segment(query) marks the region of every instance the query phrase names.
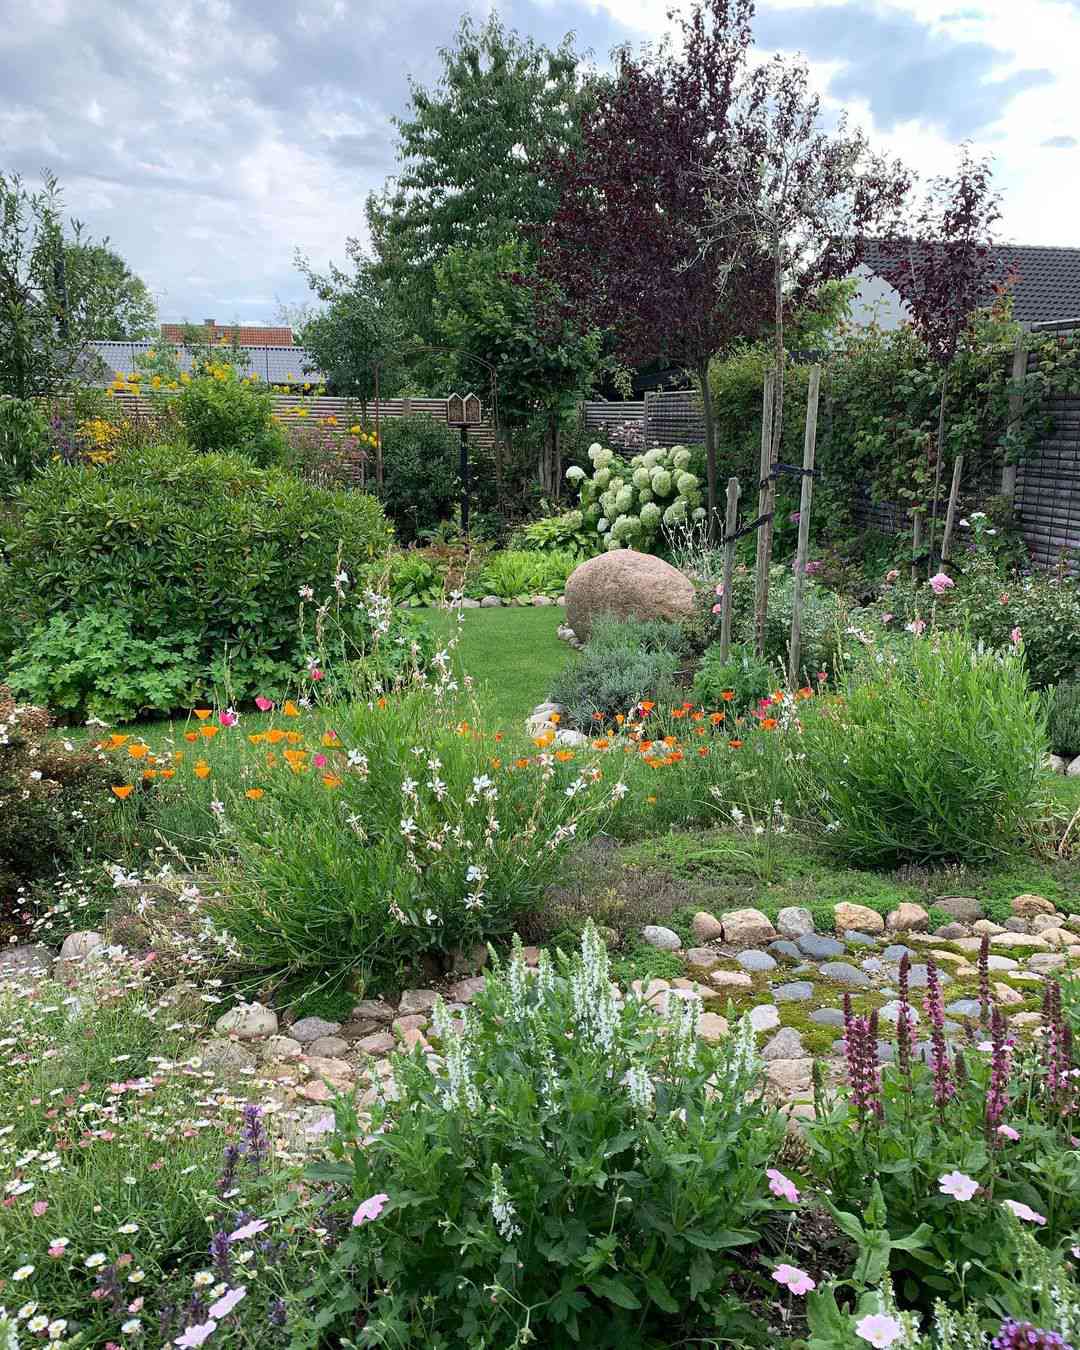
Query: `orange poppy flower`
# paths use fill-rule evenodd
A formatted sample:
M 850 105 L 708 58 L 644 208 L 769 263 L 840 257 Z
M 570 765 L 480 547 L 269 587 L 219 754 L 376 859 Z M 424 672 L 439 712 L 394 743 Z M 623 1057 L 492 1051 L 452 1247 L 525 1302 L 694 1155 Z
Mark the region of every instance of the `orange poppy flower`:
M 768 731 L 774 730 L 778 724 L 777 718 L 769 717 L 761 719 L 761 726 L 763 730 Z
M 655 795 L 645 797 L 648 804 L 656 804 L 657 799 Z
M 251 744 L 259 744 L 264 742 L 267 738 L 266 733 L 253 733 L 248 735 L 248 739 Z
M 377 705 L 380 709 L 384 709 L 387 705 L 387 701 L 385 697 L 380 697 L 377 701 Z
M 198 738 L 198 733 L 193 731 L 189 732 L 184 732 L 185 738 L 188 742 L 195 742 Z
M 181 751 L 174 752 L 173 758 L 174 762 L 182 762 L 185 756 L 185 752 Z
M 520 757 L 515 760 L 515 767 L 522 769 L 528 767 L 529 763 L 528 758 Z
M 160 770 L 160 776 L 165 779 L 172 779 L 175 775 L 175 769 L 170 768 Z
M 736 738 L 728 741 L 729 748 L 738 749 L 742 747 L 744 741 Z
M 555 752 L 555 758 L 560 762 L 566 762 L 571 760 L 575 757 L 572 751 L 564 750 Z
M 128 752 L 129 756 L 135 759 L 141 759 L 147 755 L 149 747 L 142 743 L 134 743 L 128 746 Z
M 292 700 L 288 700 L 284 703 L 282 711 L 285 716 L 292 717 L 296 717 L 300 716 L 300 709 L 296 703 Z
M 607 738 L 599 738 L 593 743 L 595 748 L 601 749 L 605 749 L 609 748 L 610 743 Z
M 122 734 L 114 733 L 110 738 L 108 743 L 104 744 L 101 748 L 110 749 L 117 749 L 126 743 L 130 737 L 126 734 Z
M 671 748 L 678 744 L 677 738 L 669 734 L 663 738 L 663 744 Z
M 125 799 L 130 795 L 133 790 L 133 785 L 128 784 L 119 786 L 112 786 L 111 790 L 115 796 L 121 800 Z
M 205 724 L 200 729 L 200 733 L 204 738 L 211 739 L 219 733 L 220 728 L 216 725 L 210 724 Z
M 618 725 L 622 725 L 625 721 L 625 716 L 620 713 L 616 715 L 615 719 Z
M 194 771 L 197 777 L 201 780 L 205 780 L 210 774 L 210 766 L 206 761 L 200 759 L 194 767 Z
M 299 744 L 303 742 L 303 737 L 301 733 L 294 731 L 285 732 L 285 739 L 291 744 Z
M 595 712 L 591 715 L 593 720 L 602 721 L 604 720 L 604 714 L 598 711 L 593 711 Z
M 504 735 L 500 730 L 494 734 L 494 741 L 499 744 L 504 739 Z
M 272 728 L 265 733 L 266 740 L 275 745 L 285 738 L 285 732 L 279 728 Z
M 212 710 L 208 708 L 197 708 L 193 710 L 194 716 L 201 721 L 203 721 L 211 715 Z
M 655 702 L 650 700 L 644 700 L 639 705 L 644 712 L 647 713 L 651 712 L 655 707 Z
M 709 746 L 700 746 L 696 749 L 699 756 L 703 757 L 707 756 L 710 752 Z
M 561 714 L 554 712 L 549 715 L 549 721 L 552 723 L 557 725 L 561 720 Z
M 294 767 L 304 763 L 308 752 L 304 750 L 287 749 L 283 751 L 283 756 L 290 765 Z
M 721 695 L 722 699 L 727 702 L 731 702 L 735 696 L 734 691 L 728 690 L 724 690 Z
M 328 731 L 322 736 L 321 741 L 322 746 L 326 748 L 336 748 L 339 744 L 336 732 Z
M 264 794 L 264 790 L 259 788 L 253 788 L 246 790 L 245 795 L 246 798 L 253 801 L 257 801 L 263 798 Z
M 710 721 L 713 725 L 717 725 L 724 721 L 726 714 L 723 712 L 715 712 L 710 715 Z
M 342 783 L 342 779 L 335 775 L 324 775 L 322 781 L 326 788 L 333 789 L 340 787 Z
M 142 774 L 142 779 L 145 781 L 151 781 L 157 777 L 157 770 L 153 769 L 146 769 Z
M 686 709 L 672 709 L 671 715 L 673 719 L 681 719 L 686 717 Z
M 540 736 L 532 738 L 534 743 L 538 748 L 543 749 L 550 745 L 554 739 L 554 732 L 548 732 Z

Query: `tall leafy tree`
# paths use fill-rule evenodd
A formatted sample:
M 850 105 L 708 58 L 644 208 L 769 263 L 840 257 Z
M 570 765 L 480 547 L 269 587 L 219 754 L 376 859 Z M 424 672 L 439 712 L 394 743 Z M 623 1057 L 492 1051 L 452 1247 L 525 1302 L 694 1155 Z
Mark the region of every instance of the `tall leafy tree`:
M 925 343 L 931 358 L 942 368 L 929 545 L 929 564 L 932 571 L 942 464 L 944 457 L 948 379 L 960 339 L 976 308 L 989 303 L 1005 270 L 994 249 L 995 230 L 1001 215 L 999 194 L 993 188 L 991 162 L 974 159 L 965 145 L 954 173 L 931 178 L 921 198 L 913 205 L 905 231 L 886 240 L 876 270 L 895 288 L 907 305 L 913 326 Z
M 91 310 L 84 318 L 93 326 L 97 338 L 122 341 L 136 341 L 155 338 L 158 333 L 157 307 L 145 283 L 107 243 L 90 243 L 72 242 L 64 245 L 66 280 L 69 293 Z
M 413 84 L 408 115 L 398 119 L 400 174 L 367 202 L 367 218 L 381 279 L 389 281 L 407 305 L 407 326 L 426 340 L 433 336 L 431 304 L 435 293 L 435 267 L 454 248 L 491 247 L 549 220 L 558 196 L 543 168 L 552 155 L 577 141 L 579 118 L 592 97 L 570 34 L 553 50 L 505 29 L 495 13 L 480 27 L 464 17 L 452 46 L 441 50 L 442 74 L 433 90 Z
M 580 140 L 551 158 L 546 172 L 559 197 L 551 224 L 541 231 L 540 275 L 566 292 L 568 310 L 610 331 L 618 357 L 636 367 L 658 359 L 684 366 L 696 378 L 704 411 L 710 529 L 716 520 L 716 449 L 708 371 L 710 358 L 738 337 L 757 335 L 771 312 L 767 256 L 742 250 L 736 258 L 723 239 L 705 234 L 711 206 L 706 175 L 722 173 L 732 152 L 734 102 L 752 42 L 752 0 L 698 0 L 679 21 L 679 46 L 667 40 L 657 49 L 621 53 L 615 78 L 599 87 L 582 115 Z
M 459 350 L 451 368 L 458 383 L 483 389 L 488 381 L 486 368 L 467 359 L 474 355 L 495 368 L 500 426 L 519 431 L 538 421 L 542 424 L 543 444 L 538 475 L 543 492 L 558 497 L 562 480 L 560 434 L 563 418 L 587 391 L 600 360 L 601 335 L 595 330 L 582 333 L 576 324 L 565 321 L 555 326 L 537 310 L 542 305 L 550 317 L 555 308 L 536 284 L 528 248 L 522 240 L 509 240 L 491 247 L 453 248 L 436 268 L 435 326 L 442 342 Z
M 326 273 L 317 273 L 305 257 L 298 252 L 296 262 L 318 299 L 326 306 L 304 322 L 303 344 L 335 393 L 359 399 L 365 420 L 368 401 L 375 396 L 375 364 L 384 363 L 380 371 L 380 391 L 384 396 L 391 387 L 395 374 L 394 356 L 404 343 L 406 331 L 387 288 L 357 240 L 349 240 L 347 247 L 354 267 L 351 273 L 332 263 Z

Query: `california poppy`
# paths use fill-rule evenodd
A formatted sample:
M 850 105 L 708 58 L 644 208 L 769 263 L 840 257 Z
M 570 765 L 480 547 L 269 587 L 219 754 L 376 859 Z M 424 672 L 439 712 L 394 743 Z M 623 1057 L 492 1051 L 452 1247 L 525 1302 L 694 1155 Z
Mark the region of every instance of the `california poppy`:
M 112 786 L 111 790 L 118 799 L 123 800 L 127 798 L 133 790 L 133 785 L 129 784 L 118 786 Z
M 207 708 L 197 708 L 193 710 L 194 716 L 201 721 L 205 720 L 206 718 L 210 717 L 212 710 Z
M 245 797 L 250 800 L 255 801 L 262 799 L 264 795 L 264 790 L 259 788 L 253 788 L 246 790 Z
M 210 772 L 210 766 L 205 760 L 198 760 L 194 768 L 194 772 L 199 779 L 203 780 L 209 776 Z

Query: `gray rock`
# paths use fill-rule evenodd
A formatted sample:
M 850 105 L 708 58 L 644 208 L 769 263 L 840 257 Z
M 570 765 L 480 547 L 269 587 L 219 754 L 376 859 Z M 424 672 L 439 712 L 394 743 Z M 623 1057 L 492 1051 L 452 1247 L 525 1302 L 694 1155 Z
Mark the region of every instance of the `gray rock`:
M 564 748 L 581 748 L 589 745 L 589 738 L 582 732 L 572 729 L 560 729 L 556 734 L 554 744 Z
M 476 609 L 480 608 L 480 601 L 467 597 L 466 597 L 460 600 L 459 604 L 461 609 Z
M 219 1017 L 215 1024 L 215 1029 L 224 1036 L 233 1035 L 242 1040 L 259 1039 L 277 1034 L 278 1028 L 278 1021 L 276 1013 L 258 1002 L 247 1004 L 240 1004 Z
M 533 596 L 531 602 L 533 606 L 549 606 L 553 604 L 553 602 L 551 598 L 545 595 L 539 594 Z
M 910 966 L 908 983 L 910 988 L 914 989 L 928 987 L 928 966 L 923 963 L 914 963 Z M 939 983 L 942 987 L 952 982 L 952 977 L 939 967 L 938 972 Z
M 884 968 L 882 960 L 877 957 L 869 957 L 860 961 L 860 967 L 868 974 L 875 976 L 881 974 Z
M 780 1025 L 779 1010 L 773 1005 L 767 1004 L 765 1005 L 758 1005 L 751 1009 L 748 1015 L 751 1025 L 756 1032 L 760 1032 L 774 1029 Z
M 367 999 L 359 1002 L 352 1008 L 352 1020 L 357 1021 L 374 1021 L 380 1023 L 387 1023 L 391 1022 L 395 1014 L 393 1007 L 383 999 Z
M 268 1061 L 287 1062 L 299 1059 L 303 1051 L 303 1046 L 293 1038 L 283 1035 L 276 1035 L 268 1038 L 262 1045 L 263 1058 Z
M 844 944 L 837 939 L 821 934 L 811 933 L 799 937 L 796 941 L 800 951 L 811 958 L 820 960 L 842 955 L 845 950 Z
M 104 939 L 101 934 L 93 931 L 82 931 L 69 934 L 64 940 L 60 950 L 59 957 L 60 961 L 72 961 L 81 960 L 95 952 L 102 954 L 105 946 Z
M 769 944 L 768 951 L 776 956 L 789 958 L 797 961 L 801 959 L 802 954 L 794 942 L 783 939 L 779 939 Z
M 812 998 L 814 990 L 813 984 L 808 981 L 800 981 L 780 985 L 773 991 L 773 995 L 777 1002 L 799 1002 L 806 1001 Z
M 891 1001 L 879 1008 L 879 1018 L 883 1021 L 887 1021 L 895 1025 L 899 1023 L 901 1004 L 897 1001 Z M 919 1019 L 919 1014 L 916 1008 L 908 1004 L 908 1017 L 909 1023 L 917 1023 Z
M 793 976 L 806 975 L 816 973 L 816 967 L 812 962 L 804 961 L 798 965 L 791 968 L 786 973 Z
M 948 914 L 954 919 L 967 923 L 972 923 L 980 918 L 982 914 L 982 906 L 978 899 L 971 897 L 943 897 L 933 900 L 933 907 L 943 911 Z
M 991 971 L 1010 971 L 1019 969 L 1019 961 L 1013 958 L 995 954 L 989 954 L 987 958 L 987 968 Z
M 857 930 L 847 930 L 844 935 L 846 941 L 848 946 L 869 947 L 876 947 L 878 943 L 878 939 L 874 936 Z
M 863 971 L 848 962 L 834 961 L 824 963 L 820 968 L 821 975 L 828 979 L 855 987 L 869 987 L 871 982 L 869 976 Z
M 310 1042 L 306 1048 L 306 1054 L 322 1058 L 339 1058 L 347 1053 L 350 1048 L 350 1043 L 338 1036 L 327 1035 Z
M 704 974 L 708 974 L 714 970 L 718 969 L 722 962 L 722 957 L 715 949 L 708 947 L 695 947 L 688 950 L 685 954 L 687 965 L 695 968 Z
M 439 996 L 433 989 L 410 989 L 402 992 L 397 1012 L 399 1016 L 430 1012 L 434 1008 Z
M 1029 969 L 1041 974 L 1046 974 L 1062 970 L 1066 965 L 1066 957 L 1060 954 L 1042 953 L 1036 953 L 1026 961 Z
M 251 1052 L 235 1042 L 227 1039 L 213 1039 L 197 1047 L 195 1052 L 201 1059 L 203 1068 L 220 1075 L 240 1074 L 253 1071 L 256 1067 L 256 1058 Z
M 833 1026 L 844 1026 L 844 1015 L 842 1010 L 833 1008 L 821 1008 L 810 1012 L 810 1020 L 818 1025 Z
M 1017 916 L 1008 917 L 1004 922 L 1004 926 L 1006 930 L 1013 933 L 1026 934 L 1031 932 L 1031 926 L 1027 919 Z
M 503 602 L 499 596 L 489 595 L 482 598 L 479 605 L 483 608 L 500 607 Z
M 1068 764 L 1066 771 L 1067 776 L 1080 776 L 1080 756 L 1075 756 Z
M 980 1013 L 980 1003 L 978 999 L 960 999 L 946 1005 L 945 1011 L 955 1016 L 972 1017 L 977 1018 Z
M 1050 771 L 1059 774 L 1065 774 L 1067 767 L 1067 761 L 1061 756 L 1054 754 L 1050 754 L 1047 758 L 1047 764 Z
M 776 960 L 766 952 L 754 949 L 749 949 L 739 953 L 736 958 L 739 965 L 751 972 L 767 972 L 776 968 L 777 964 Z
M 885 948 L 882 954 L 883 959 L 890 962 L 899 962 L 902 957 L 906 955 L 910 958 L 913 954 L 910 948 L 902 944 L 894 944 Z
M 303 1045 L 307 1045 L 323 1037 L 335 1036 L 341 1029 L 341 1023 L 333 1022 L 314 1016 L 301 1019 L 288 1029 L 288 1034 Z
M 877 1056 L 879 1063 L 892 1063 L 895 1058 L 895 1045 L 890 1041 L 879 1039 L 877 1042 Z
M 641 931 L 641 935 L 645 942 L 652 946 L 662 950 L 674 951 L 680 949 L 682 945 L 679 935 L 669 928 L 657 925 L 647 925 Z
M 19 977 L 32 974 L 47 975 L 51 972 L 54 958 L 50 950 L 42 944 L 33 943 L 11 946 L 0 950 L 0 980 Z
M 934 936 L 942 940 L 950 940 L 970 936 L 972 932 L 971 927 L 967 924 L 954 920 L 935 930 Z
M 807 1056 L 799 1033 L 796 1029 L 788 1027 L 779 1030 L 765 1045 L 761 1051 L 762 1058 L 767 1061 L 782 1059 L 798 1059 Z
M 795 939 L 813 932 L 814 928 L 814 921 L 810 910 L 804 907 L 793 906 L 782 908 L 777 915 L 776 928 L 782 938 Z

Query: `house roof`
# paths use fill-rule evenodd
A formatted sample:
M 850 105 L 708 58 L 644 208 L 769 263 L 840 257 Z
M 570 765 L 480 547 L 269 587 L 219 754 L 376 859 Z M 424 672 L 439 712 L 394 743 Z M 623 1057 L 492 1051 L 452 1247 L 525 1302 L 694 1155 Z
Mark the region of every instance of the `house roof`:
M 994 284 L 1008 283 L 1013 303 L 1013 317 L 1026 327 L 1036 324 L 1080 318 L 1080 248 L 1002 244 L 992 247 L 995 263 Z M 882 275 L 894 254 L 882 241 L 868 241 L 863 261 L 875 273 Z M 993 290 L 987 290 L 986 303 L 993 299 Z
M 299 347 L 284 347 L 269 345 L 245 345 L 244 350 L 249 358 L 247 372 L 270 384 L 325 384 L 325 376 L 320 372 L 310 368 L 313 363 L 306 349 Z M 107 385 L 118 374 L 128 374 L 135 370 L 135 357 L 153 349 L 156 344 L 148 341 L 138 342 L 99 341 L 88 345 L 104 361 L 107 371 L 102 383 Z M 191 354 L 181 347 L 178 353 L 179 368 L 190 373 L 193 363 Z
M 200 325 L 162 323 L 160 331 L 162 340 L 177 344 L 184 342 L 186 330 L 193 327 L 207 334 L 210 339 L 217 341 L 235 342 L 242 346 L 262 346 L 293 347 L 293 335 L 291 327 L 218 325 L 211 319 Z

